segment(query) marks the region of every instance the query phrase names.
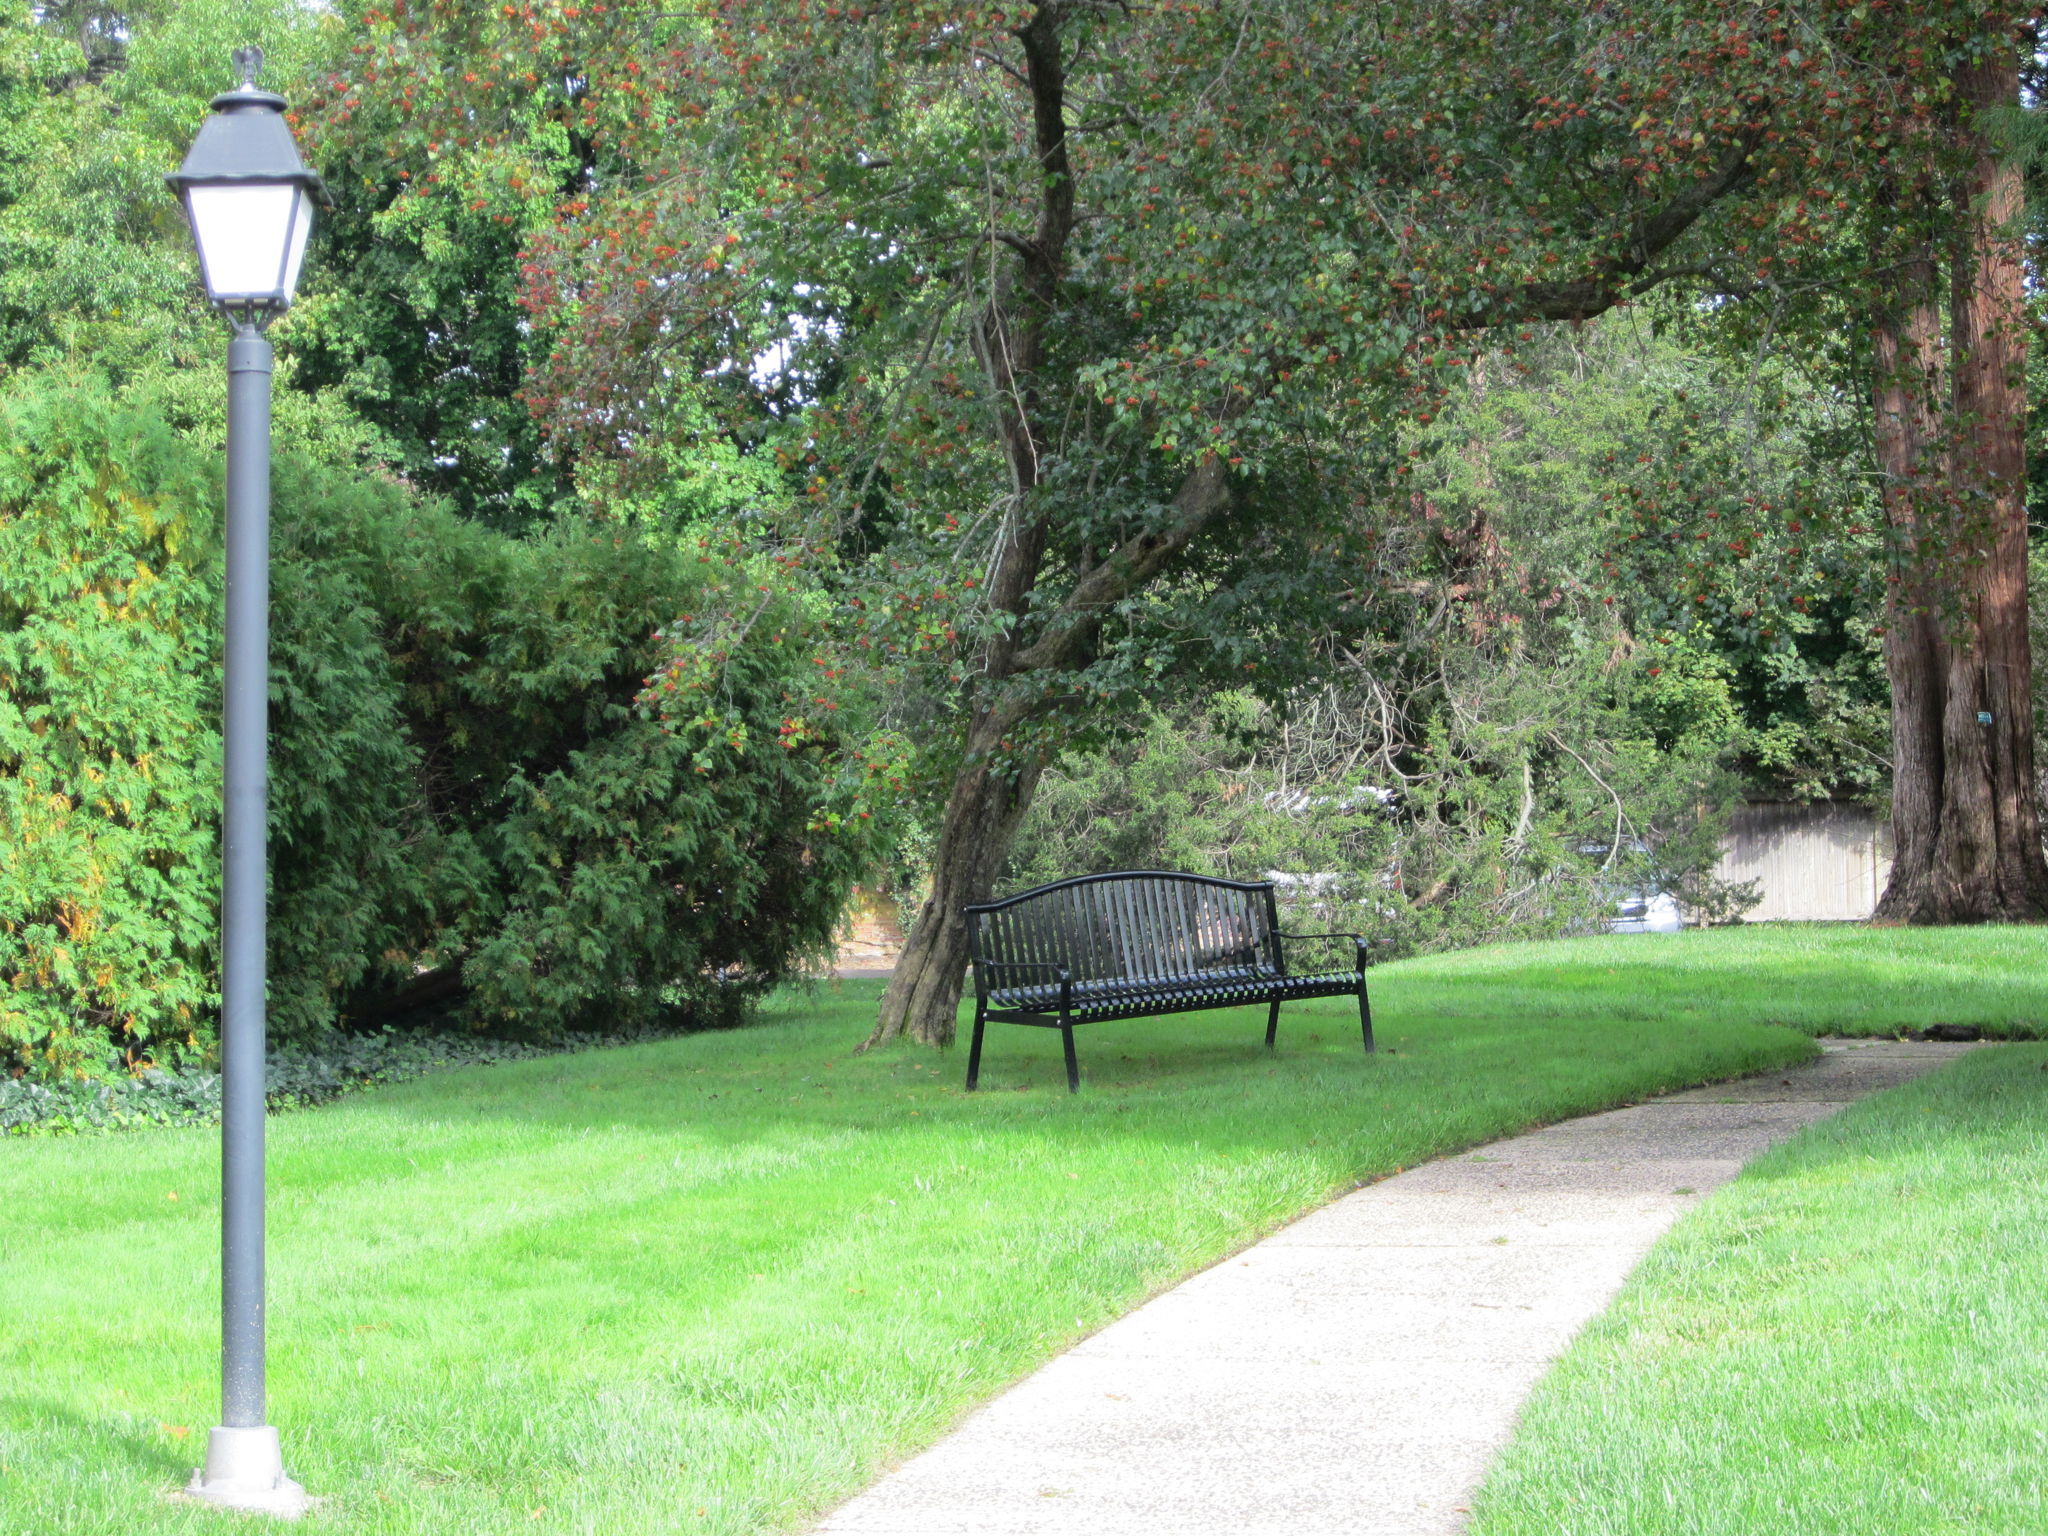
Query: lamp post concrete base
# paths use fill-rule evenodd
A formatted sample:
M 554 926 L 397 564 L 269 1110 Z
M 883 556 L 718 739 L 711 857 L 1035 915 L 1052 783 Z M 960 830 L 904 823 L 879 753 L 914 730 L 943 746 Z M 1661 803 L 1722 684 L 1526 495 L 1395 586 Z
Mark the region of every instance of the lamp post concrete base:
M 248 1428 L 217 1427 L 210 1429 L 205 1466 L 196 1471 L 183 1493 L 186 1498 L 238 1510 L 295 1518 L 308 1511 L 311 1501 L 303 1488 L 284 1474 L 278 1432 L 273 1426 Z

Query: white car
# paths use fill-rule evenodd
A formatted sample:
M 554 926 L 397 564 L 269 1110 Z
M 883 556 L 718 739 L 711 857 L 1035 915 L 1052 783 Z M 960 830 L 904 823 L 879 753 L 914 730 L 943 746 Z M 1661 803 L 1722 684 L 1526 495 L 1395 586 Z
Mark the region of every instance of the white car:
M 1616 916 L 1603 923 L 1604 931 L 1611 933 L 1675 933 L 1683 930 L 1684 925 L 1677 899 L 1667 892 L 1639 888 L 1622 894 L 1616 902 Z

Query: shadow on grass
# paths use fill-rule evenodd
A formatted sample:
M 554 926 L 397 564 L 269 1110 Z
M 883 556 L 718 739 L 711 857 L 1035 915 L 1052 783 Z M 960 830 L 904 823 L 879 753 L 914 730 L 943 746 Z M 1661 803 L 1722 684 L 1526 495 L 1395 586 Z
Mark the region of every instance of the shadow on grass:
M 52 1398 L 0 1394 L 0 1424 L 15 1426 L 14 1432 L 24 1441 L 47 1440 L 92 1448 L 92 1476 L 97 1480 L 128 1481 L 140 1487 L 183 1487 L 205 1455 L 206 1430 L 192 1429 L 189 1439 L 170 1443 L 160 1434 L 127 1427 L 118 1415 L 88 1415 Z

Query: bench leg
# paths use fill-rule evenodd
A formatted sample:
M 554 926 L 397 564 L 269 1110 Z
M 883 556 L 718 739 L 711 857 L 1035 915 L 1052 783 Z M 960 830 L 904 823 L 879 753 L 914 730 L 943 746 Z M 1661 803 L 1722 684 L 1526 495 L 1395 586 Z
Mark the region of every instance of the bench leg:
M 977 1086 L 985 1023 L 985 1011 L 978 1006 L 972 1032 L 966 1079 L 966 1091 L 973 1092 Z
M 1078 1067 L 1071 1020 L 1063 1016 L 1061 1026 L 1062 1038 L 1068 1083 L 1070 1093 L 1078 1092 Z
M 1362 1029 L 1364 1048 L 1367 1053 L 1373 1053 L 1375 1048 L 1371 1013 L 1367 989 L 1362 979 L 1357 996 Z
M 1276 997 L 1271 1000 L 1269 1011 L 1269 1017 L 1265 1040 L 1266 1047 L 1270 1050 L 1276 1046 L 1277 1026 L 1280 1009 L 1280 999 Z

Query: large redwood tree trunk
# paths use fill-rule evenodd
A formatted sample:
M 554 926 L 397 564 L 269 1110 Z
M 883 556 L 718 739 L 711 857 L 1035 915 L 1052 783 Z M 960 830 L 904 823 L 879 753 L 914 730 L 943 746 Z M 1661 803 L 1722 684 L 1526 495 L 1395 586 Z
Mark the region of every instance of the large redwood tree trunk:
M 1958 233 L 1949 275 L 1949 429 L 1938 444 L 1932 405 L 1940 374 L 1932 265 L 1907 262 L 1897 303 L 1880 320 L 1875 353 L 1878 448 L 1888 518 L 1899 555 L 1886 640 L 1893 699 L 1895 863 L 1877 914 L 1881 920 L 1917 924 L 2030 921 L 2048 917 L 2048 861 L 2043 858 L 2035 793 L 2025 490 L 2026 336 L 2020 168 L 1996 154 L 1981 125 L 1984 111 L 2019 104 L 2016 53 L 1973 65 L 1958 76 L 1959 105 L 1974 156 L 1956 207 Z
M 1942 340 L 1934 262 L 1923 246 L 1897 269 L 1890 302 L 1881 314 L 1873 337 L 1875 451 L 1891 553 L 1885 621 L 1885 651 L 1892 709 L 1894 870 L 1931 871 L 1943 800 L 1943 719 L 1948 653 L 1945 619 L 1948 590 L 1937 578 L 1937 550 L 1946 543 L 1936 496 L 1946 481 L 1947 457 L 1940 444 L 1935 404 L 1945 384 L 1940 362 Z

